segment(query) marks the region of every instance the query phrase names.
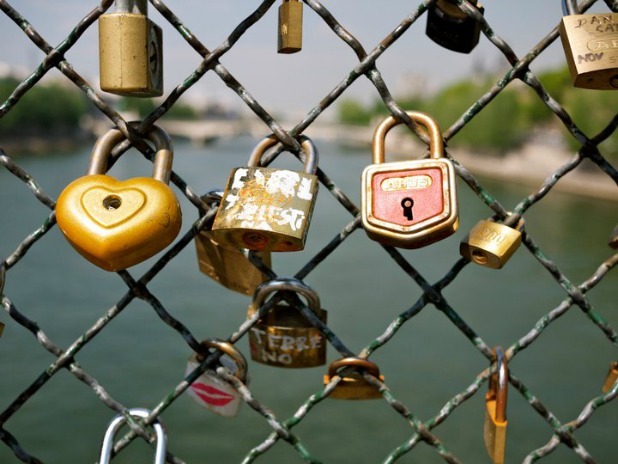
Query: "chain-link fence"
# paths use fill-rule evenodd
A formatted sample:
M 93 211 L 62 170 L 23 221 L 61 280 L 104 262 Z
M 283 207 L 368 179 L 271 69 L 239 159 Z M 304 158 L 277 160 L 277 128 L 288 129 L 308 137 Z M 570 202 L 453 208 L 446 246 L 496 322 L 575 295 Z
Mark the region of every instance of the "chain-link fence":
M 155 0 L 150 4 L 168 21 L 202 60 L 187 80 L 178 84 L 152 113 L 137 124 L 130 125 L 88 80 L 66 60 L 66 54 L 109 8 L 113 8 L 113 0 L 104 0 L 79 22 L 55 49 L 19 12 L 19 8 L 0 0 L 0 8 L 46 56 L 30 76 L 22 80 L 0 107 L 0 123 L 42 79 L 54 67 L 83 92 L 94 107 L 128 138 L 112 150 L 112 164 L 133 145 L 152 161 L 155 152 L 140 137 L 178 102 L 185 92 L 207 75 L 216 75 L 269 129 L 281 143 L 276 151 L 261 161 L 266 166 L 284 149 L 300 155 L 299 134 L 310 133 L 311 126 L 359 79 L 369 79 L 390 115 L 413 128 L 406 109 L 398 104 L 378 69 L 379 61 L 408 30 L 419 28 L 433 1 L 419 2 L 391 33 L 371 49 L 365 47 L 344 27 L 346 18 L 337 18 L 317 0 L 305 0 L 305 14 L 318 15 L 333 32 L 333 40 L 343 41 L 355 54 L 359 63 L 289 131 L 251 95 L 251 82 L 239 82 L 219 60 L 270 10 L 277 7 L 275 0 L 263 0 L 249 16 L 244 18 L 221 45 L 210 51 L 173 11 L 174 6 Z M 177 333 L 189 349 L 206 357 L 198 368 L 177 384 L 170 384 L 168 393 L 155 404 L 139 404 L 150 409 L 144 422 L 150 424 L 171 407 L 195 379 L 218 360 L 217 352 L 208 353 L 177 310 L 167 307 L 151 289 L 164 271 L 186 247 L 192 248 L 195 235 L 211 225 L 216 209 L 210 209 L 178 172 L 171 173 L 171 184 L 194 206 L 193 217 L 203 214 L 140 276 L 125 270 L 117 272 L 127 287 L 110 307 L 82 334 L 69 343 L 58 343 L 34 317 L 29 309 L 12 301 L 9 283 L 1 295 L 8 331 L 27 330 L 54 359 L 24 391 L 15 391 L 12 403 L 2 405 L 0 435 L 5 445 L 20 462 L 46 462 L 45 456 L 35 457 L 11 429 L 10 422 L 26 409 L 42 406 L 35 398 L 60 372 L 67 372 L 91 388 L 92 395 L 108 408 L 109 415 L 126 414 L 135 404 L 123 404 L 91 372 L 97 369 L 80 363 L 80 351 L 97 344 L 97 335 L 114 330 L 112 321 L 139 300 L 147 303 L 166 326 Z M 482 397 L 485 384 L 498 367 L 486 334 L 478 333 L 445 294 L 470 263 L 458 255 L 453 256 L 449 270 L 432 284 L 430 279 L 419 272 L 410 256 L 391 246 L 381 247 L 422 294 L 358 352 L 354 352 L 336 331 L 296 300 L 303 315 L 327 337 L 330 353 L 339 352 L 342 357 L 370 358 L 373 353 L 397 340 L 401 328 L 414 324 L 418 315 L 435 307 L 463 334 L 487 366 L 465 384 L 432 417 L 423 420 L 390 389 L 388 372 L 383 381 L 365 370 L 364 381 L 378 389 L 382 398 L 409 426 L 409 439 L 391 450 L 384 462 L 413 457 L 420 443 L 428 445 L 439 459 L 452 463 L 463 462 L 441 437 L 440 428 L 470 399 Z M 487 216 L 513 225 L 557 187 L 568 173 L 584 169 L 588 162 L 598 173 L 618 184 L 618 172 L 598 146 L 615 135 L 618 114 L 614 114 L 598 134 L 587 134 L 528 67 L 558 38 L 558 29 L 550 21 L 547 36 L 524 55 L 518 56 L 469 1 L 455 0 L 456 6 L 479 23 L 483 37 L 497 47 L 511 67 L 442 134 L 447 143 L 515 82 L 524 83 L 527 91 L 544 104 L 579 144 L 574 157 L 546 178 L 535 192 L 522 198 L 512 209 L 500 203 L 487 186 L 446 148 L 462 187 L 470 190 L 487 209 Z M 535 341 L 542 339 L 545 330 L 566 313 L 581 311 L 586 315 L 580 322 L 598 327 L 597 337 L 616 346 L 618 333 L 606 320 L 616 304 L 594 309 L 588 294 L 610 275 L 618 259 L 616 253 L 601 261 L 583 282 L 574 282 L 538 245 L 534 237 L 523 229 L 521 253 L 529 253 L 561 289 L 564 298 L 503 351 L 510 364 Z M 224 368 L 218 368 L 217 373 L 231 383 L 255 414 L 261 416 L 269 428 L 258 445 L 246 450 L 244 462 L 251 462 L 264 455 L 266 461 L 275 443 L 284 442 L 305 462 L 321 462 L 320 451 L 305 445 L 312 439 L 301 431 L 301 424 L 329 410 L 333 401 L 327 399 L 343 379 L 337 376 L 302 402 L 291 417 L 281 418 L 246 385 Z M 508 377 L 511 399 L 517 395 L 546 422 L 550 431 L 545 445 L 529 451 L 523 462 L 542 460 L 559 448 L 570 449 L 569 455 L 587 463 L 597 462 L 576 433 L 617 397 L 618 383 L 614 382 L 605 392 L 592 397 L 573 418 L 561 419 L 513 368 Z M 41 188 L 39 182 L 22 167 L 20 159 L 0 147 L 0 162 L 5 169 L 22 182 L 49 212 L 41 217 L 41 225 L 25 237 L 1 263 L 0 289 L 16 269 L 29 266 L 27 256 L 33 248 L 46 246 L 46 236 L 56 227 L 55 200 Z M 322 191 L 331 193 L 351 219 L 342 229 L 333 231 L 334 237 L 293 276 L 302 281 L 328 259 L 336 259 L 338 249 L 354 234 L 363 234 L 360 207 L 321 168 L 316 169 Z M 245 338 L 272 303 L 268 303 L 229 334 L 212 327 L 209 336 L 225 339 L 233 344 Z M 140 435 L 153 443 L 154 435 L 131 418 L 131 430 L 113 445 L 118 453 Z M 247 257 L 271 279 L 277 278 L 276 267 L 268 268 L 256 254 L 246 252 Z M 183 462 L 182 450 L 167 452 L 167 462 Z M 579 4 L 582 13 L 600 0 L 587 0 Z M 3 358 L 2 376 L 12 375 L 8 361 Z M 50 447 L 70 447 L 72 438 L 65 443 L 46 443 Z M 618 11 L 616 3 L 605 1 L 612 11 Z M 185 220 L 192 217 L 192 211 L 184 211 Z M 283 378 L 287 372 L 278 370 L 276 377 Z M 12 220 L 2 212 L 3 223 Z M 565 333 L 564 343 L 573 343 Z M 50 306 L 61 306 L 62 302 L 51 302 Z M 367 246 L 381 246 L 369 240 Z M 488 2 L 486 9 L 498 7 Z M 363 282 L 348 282 L 351 287 Z M 362 401 L 353 405 L 361 408 Z

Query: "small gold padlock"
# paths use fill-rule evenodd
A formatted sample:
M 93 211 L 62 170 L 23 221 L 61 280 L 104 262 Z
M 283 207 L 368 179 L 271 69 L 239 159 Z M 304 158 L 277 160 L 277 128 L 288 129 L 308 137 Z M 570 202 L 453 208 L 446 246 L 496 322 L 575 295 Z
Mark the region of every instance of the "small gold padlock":
M 376 128 L 372 143 L 373 163 L 363 170 L 361 182 L 361 198 L 362 224 L 369 238 L 385 244 L 403 248 L 419 248 L 448 237 L 456 231 L 459 223 L 454 165 L 444 157 L 443 139 L 436 121 L 424 113 L 408 111 L 408 115 L 413 121 L 426 127 L 429 135 L 431 159 L 384 163 L 385 137 L 389 129 L 401 123 L 391 116 L 387 118 Z
M 606 379 L 602 388 L 603 393 L 606 393 L 610 391 L 618 380 L 618 361 L 616 362 L 611 362 L 609 370 Z
M 283 0 L 282 4 L 279 8 L 278 53 L 283 54 L 289 54 L 299 52 L 302 48 L 302 33 L 303 11 L 303 5 L 301 1 L 297 0 Z
M 374 363 L 366 359 L 357 357 L 348 357 L 339 359 L 331 363 L 328 370 L 328 374 L 324 375 L 323 382 L 325 386 L 329 384 L 334 376 L 340 375 L 339 372 L 347 368 L 356 368 L 358 369 L 350 373 L 345 373 L 337 385 L 330 393 L 328 397 L 334 399 L 355 400 L 378 399 L 382 397 L 382 395 L 377 387 L 367 381 L 364 377 L 361 371 L 365 371 L 376 378 L 383 382 L 385 377 L 380 374 L 378 366 Z
M 212 222 L 196 235 L 195 242 L 200 271 L 227 288 L 248 295 L 253 295 L 257 286 L 267 280 L 267 276 L 251 263 L 241 250 L 234 246 L 224 243 L 220 243 L 213 238 L 210 229 Z M 212 191 L 202 197 L 203 201 L 208 205 L 209 209 L 204 211 L 200 211 L 200 215 L 206 215 L 210 208 L 220 204 L 223 192 L 219 191 Z M 254 252 L 268 268 L 272 267 L 271 252 Z
M 257 251 L 298 251 L 303 249 L 315 203 L 319 183 L 316 175 L 318 160 L 318 152 L 312 141 L 306 136 L 299 137 L 305 157 L 304 172 L 258 167 L 261 158 L 267 150 L 278 143 L 278 139 L 272 135 L 262 140 L 253 151 L 246 167 L 236 168 L 232 170 L 212 228 L 213 237 L 218 241 Z
M 508 382 L 509 377 L 506 358 L 502 349 L 500 346 L 496 346 L 493 351 L 495 360 L 497 364 L 496 371 L 490 375 L 489 382 L 489 389 L 485 396 L 486 408 L 486 412 L 484 430 L 484 439 L 486 448 L 489 456 L 494 464 L 503 464 L 505 452 L 507 421 L 506 416 L 507 404 Z
M 618 224 L 613 230 L 609 240 L 608 245 L 613 249 L 618 249 Z
M 426 26 L 426 35 L 436 43 L 450 50 L 462 53 L 469 53 L 475 48 L 479 41 L 481 29 L 479 24 L 474 18 L 469 16 L 458 7 L 453 0 L 437 0 L 428 10 L 428 14 Z M 470 0 L 470 2 L 482 15 L 484 12 L 484 7 L 475 0 Z
M 124 135 L 117 129 L 112 129 L 98 139 L 93 148 L 87 175 L 74 180 L 61 192 L 56 205 L 56 217 L 58 225 L 70 244 L 89 261 L 107 271 L 116 271 L 128 268 L 149 258 L 163 249 L 175 239 L 181 227 L 182 217 L 179 202 L 168 184 L 171 174 L 173 156 L 171 140 L 166 132 L 154 125 L 145 136 L 156 145 L 156 151 L 152 178 L 141 177 L 120 181 L 105 174 L 112 149 L 124 139 Z
M 103 91 L 115 94 L 134 97 L 155 97 L 163 94 L 163 61 L 162 30 L 147 17 L 147 0 L 115 0 L 115 12 L 106 14 L 99 17 L 99 46 L 100 86 Z
M 521 244 L 521 233 L 524 223 L 523 219 L 520 220 L 515 228 L 489 220 L 481 220 L 474 226 L 460 244 L 460 254 L 470 261 L 482 266 L 494 269 L 500 269 L 505 265 Z
M 277 367 L 294 368 L 313 367 L 325 364 L 326 360 L 326 338 L 320 330 L 309 323 L 299 310 L 280 301 L 267 311 L 251 328 L 249 334 L 249 341 L 251 356 L 254 361 Z M 327 311 L 321 308 L 318 294 L 311 288 L 299 280 L 290 278 L 277 278 L 264 283 L 257 287 L 251 304 L 248 309 L 247 317 L 251 318 L 265 303 L 268 295 L 274 292 L 284 291 L 291 292 L 301 295 L 307 300 L 308 306 L 324 324 L 327 320 Z
M 560 36 L 574 87 L 603 90 L 618 90 L 618 13 L 606 13 L 578 14 L 577 4 L 576 0 L 563 0 L 563 8 L 567 14 L 563 17 L 559 27 Z

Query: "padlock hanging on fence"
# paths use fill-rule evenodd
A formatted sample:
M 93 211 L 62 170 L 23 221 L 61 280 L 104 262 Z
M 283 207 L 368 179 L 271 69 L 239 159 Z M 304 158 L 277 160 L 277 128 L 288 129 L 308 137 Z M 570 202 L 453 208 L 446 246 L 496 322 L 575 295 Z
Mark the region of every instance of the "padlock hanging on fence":
M 516 226 L 512 227 L 490 220 L 481 220 L 471 229 L 469 233 L 460 243 L 460 254 L 468 260 L 484 267 L 495 269 L 499 269 L 504 266 L 519 247 L 521 243 L 521 234 L 524 224 L 523 218 L 520 218 Z
M 227 288 L 246 295 L 252 296 L 257 286 L 267 280 L 267 276 L 254 266 L 240 249 L 232 244 L 218 242 L 213 236 L 209 226 L 201 230 L 195 237 L 195 241 L 199 270 Z M 213 190 L 200 198 L 207 204 L 207 210 L 200 211 L 201 216 L 205 215 L 214 207 L 220 204 L 223 193 L 222 191 Z M 254 252 L 268 268 L 272 267 L 271 252 Z
M 303 3 L 299 0 L 284 0 L 280 6 L 278 12 L 279 27 L 278 30 L 278 53 L 283 54 L 289 54 L 298 52 L 302 50 L 303 17 Z
M 379 389 L 374 385 L 366 380 L 362 371 L 365 371 L 384 383 L 384 376 L 380 374 L 380 370 L 376 364 L 366 359 L 357 357 L 347 357 L 332 362 L 329 367 L 328 372 L 323 379 L 324 386 L 327 386 L 335 376 L 341 376 L 341 379 L 335 387 L 330 393 L 328 397 L 333 399 L 354 400 L 379 399 L 382 395 Z M 349 372 L 349 370 L 353 368 L 356 370 Z
M 563 11 L 565 15 L 560 22 L 559 31 L 573 85 L 582 88 L 602 90 L 618 90 L 618 29 L 618 13 L 604 13 L 578 14 L 577 0 L 562 0 Z
M 616 361 L 611 363 L 604 383 L 602 388 L 602 392 L 605 393 L 609 392 L 613 388 L 614 384 L 618 381 L 618 361 Z
M 312 325 L 298 309 L 285 302 L 281 301 L 276 303 L 259 318 L 249 331 L 249 341 L 251 357 L 254 361 L 272 366 L 288 368 L 300 368 L 322 366 L 326 361 L 326 338 L 322 331 Z M 319 296 L 313 289 L 301 281 L 296 279 L 283 277 L 267 281 L 256 288 L 252 304 L 248 307 L 247 318 L 253 317 L 260 307 L 268 303 L 266 299 L 269 295 L 275 292 L 289 292 L 302 296 L 307 300 L 308 306 L 322 323 L 327 323 L 327 311 L 321 308 Z
M 145 135 L 156 147 L 152 178 L 140 177 L 119 181 L 105 174 L 112 149 L 124 140 L 124 136 L 118 129 L 112 129 L 98 139 L 93 148 L 87 174 L 71 182 L 60 194 L 55 209 L 58 226 L 70 244 L 87 260 L 107 271 L 119 271 L 137 264 L 153 256 L 172 242 L 180 231 L 182 216 L 179 202 L 169 186 L 173 157 L 172 145 L 168 133 L 153 125 Z
M 427 129 L 430 141 L 430 159 L 385 163 L 385 137 L 390 129 L 402 123 L 390 115 L 376 128 L 372 142 L 373 163 L 364 169 L 361 180 L 361 201 L 362 223 L 367 234 L 371 239 L 387 245 L 411 249 L 426 246 L 449 236 L 457 230 L 459 223 L 455 171 L 452 162 L 444 157 L 443 140 L 437 122 L 424 113 L 408 111 L 408 115 L 414 122 L 423 126 Z
M 450 50 L 462 53 L 469 53 L 475 48 L 479 41 L 481 29 L 479 24 L 475 19 L 464 12 L 459 8 L 453 0 L 438 0 L 428 8 L 426 28 L 426 35 L 436 43 Z M 470 0 L 471 4 L 476 7 L 480 14 L 484 14 L 484 7 L 476 0 Z
M 213 236 L 217 241 L 256 251 L 266 251 L 281 252 L 303 250 L 318 191 L 318 179 L 316 174 L 318 163 L 318 152 L 312 141 L 306 136 L 299 136 L 305 159 L 304 172 L 272 168 L 259 167 L 260 160 L 267 150 L 279 142 L 273 135 L 265 138 L 255 147 L 246 166 L 233 169 L 229 177 L 227 185 L 212 228 Z
M 484 429 L 484 442 L 489 456 L 494 464 L 503 464 L 504 460 L 506 443 L 506 432 L 508 423 L 506 415 L 508 390 L 508 379 L 509 377 L 506 357 L 501 347 L 497 345 L 493 350 L 496 367 L 496 371 L 490 375 L 488 391 L 485 396 L 486 409 Z
M 147 17 L 147 0 L 115 0 L 115 12 L 99 16 L 99 51 L 100 85 L 103 91 L 115 94 L 132 97 L 155 97 L 163 94 L 163 57 L 162 30 Z

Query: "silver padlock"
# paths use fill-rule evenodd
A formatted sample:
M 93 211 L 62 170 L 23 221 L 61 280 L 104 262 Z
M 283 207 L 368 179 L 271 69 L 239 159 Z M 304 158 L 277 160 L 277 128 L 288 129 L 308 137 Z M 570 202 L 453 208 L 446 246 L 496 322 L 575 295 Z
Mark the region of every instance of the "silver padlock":
M 113 419 L 109 424 L 104 437 L 99 460 L 99 464 L 109 464 L 113 450 L 113 445 L 114 437 L 121 427 L 126 423 L 126 419 L 124 415 L 120 414 Z M 167 437 L 164 425 L 157 419 L 152 425 L 156 435 L 156 451 L 154 464 L 165 464 L 167 440 Z M 150 411 L 140 408 L 134 408 L 127 411 L 130 415 L 142 418 L 146 418 L 150 415 Z
M 225 417 L 232 417 L 237 414 L 242 403 L 242 398 L 236 389 L 217 374 L 214 369 L 208 369 L 189 386 L 187 392 L 196 402 L 212 412 Z M 226 368 L 244 384 L 248 384 L 247 363 L 241 352 L 231 343 L 217 339 L 206 339 L 201 344 L 207 348 L 214 348 L 224 353 L 219 360 L 220 364 Z M 185 376 L 187 376 L 197 369 L 204 358 L 194 353 L 188 360 Z

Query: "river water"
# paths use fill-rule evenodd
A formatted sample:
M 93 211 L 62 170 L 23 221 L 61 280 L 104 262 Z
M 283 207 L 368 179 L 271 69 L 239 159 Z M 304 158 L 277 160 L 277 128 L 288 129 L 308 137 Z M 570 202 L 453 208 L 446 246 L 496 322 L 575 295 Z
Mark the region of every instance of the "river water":
M 49 338 L 65 349 L 121 298 L 127 288 L 118 275 L 102 271 L 79 257 L 54 227 L 8 274 L 4 293 L 24 315 L 37 322 Z M 304 281 L 318 291 L 331 328 L 355 353 L 381 335 L 393 319 L 415 303 L 422 291 L 379 246 L 358 229 Z M 190 351 L 181 336 L 162 322 L 148 304 L 135 300 L 76 356 L 76 361 L 102 384 L 111 396 L 128 407 L 153 407 L 182 379 Z M 436 416 L 451 397 L 465 390 L 488 364 L 475 347 L 445 316 L 430 305 L 404 325 L 392 340 L 372 355 L 394 396 L 405 404 L 417 418 L 424 421 Z M 598 395 L 610 362 L 618 358 L 617 348 L 576 306 L 549 326 L 535 342 L 511 361 L 510 369 L 563 424 L 576 418 L 589 400 Z M 501 271 L 469 264 L 443 292 L 452 307 L 488 345 L 510 346 L 531 330 L 535 323 L 567 297 L 565 293 L 524 246 Z M 4 425 L 28 452 L 46 463 L 95 462 L 107 423 L 114 416 L 89 387 L 65 370 L 56 375 Z M 413 435 L 410 425 L 384 401 L 351 402 L 328 399 L 316 405 L 293 431 L 313 456 L 327 463 L 377 463 Z M 585 280 L 613 253 L 606 243 L 618 219 L 616 203 L 553 192 L 527 212 L 527 232 L 575 285 Z M 227 291 L 198 271 L 194 247 L 189 245 L 150 283 L 149 289 L 198 339 L 229 336 L 243 321 L 250 298 Z M 212 415 L 184 395 L 162 414 L 168 430 L 168 449 L 188 463 L 237 463 L 273 431 L 262 417 L 245 404 L 235 420 Z M 4 409 L 55 360 L 28 332 L 3 312 L 0 317 L 7 325 L 0 343 L 0 411 Z M 176 142 L 174 169 L 198 194 L 223 185 L 231 168 L 245 164 L 255 140 L 240 138 L 198 147 Z M 281 420 L 288 419 L 311 394 L 320 391 L 325 367 L 291 370 L 249 362 L 251 392 Z M 11 254 L 27 235 L 43 224 L 48 212 L 21 181 L 0 168 L 0 256 Z M 475 222 L 490 215 L 489 209 L 459 180 L 460 229 L 451 237 L 423 249 L 401 251 L 408 261 L 430 282 L 441 279 L 459 257 L 458 244 Z M 485 383 L 475 396 L 461 405 L 433 432 L 450 452 L 467 464 L 488 462 L 483 443 Z M 272 267 L 280 276 L 292 276 L 352 219 L 323 187 L 319 196 L 304 252 L 275 254 Z M 521 462 L 530 451 L 547 444 L 553 430 L 513 387 L 509 393 L 506 462 Z M 86 168 L 89 148 L 73 152 L 15 158 L 53 198 Z M 317 140 L 321 167 L 358 205 L 361 171 L 370 161 L 369 149 L 349 149 Z M 618 431 L 618 400 L 598 409 L 575 437 L 599 463 L 616 463 L 615 441 Z M 615 270 L 588 294 L 591 304 L 614 328 L 618 327 L 616 291 L 617 275 Z M 537 189 L 483 179 L 482 184 L 508 209 Z M 128 151 L 110 172 L 119 179 L 149 175 L 151 167 L 136 151 Z M 303 462 L 291 446 L 280 440 L 258 463 Z M 444 462 L 432 447 L 422 443 L 397 462 L 427 464 Z M 151 462 L 150 451 L 137 441 L 113 461 L 121 463 Z M 563 445 L 541 462 L 567 464 L 582 461 Z M 184 232 L 197 217 L 195 209 L 183 198 Z M 0 443 L 0 464 L 20 462 L 6 446 Z M 152 260 L 129 270 L 137 278 Z M 289 155 L 274 165 L 297 167 Z M 237 346 L 250 358 L 246 336 Z M 340 356 L 329 346 L 328 362 Z

